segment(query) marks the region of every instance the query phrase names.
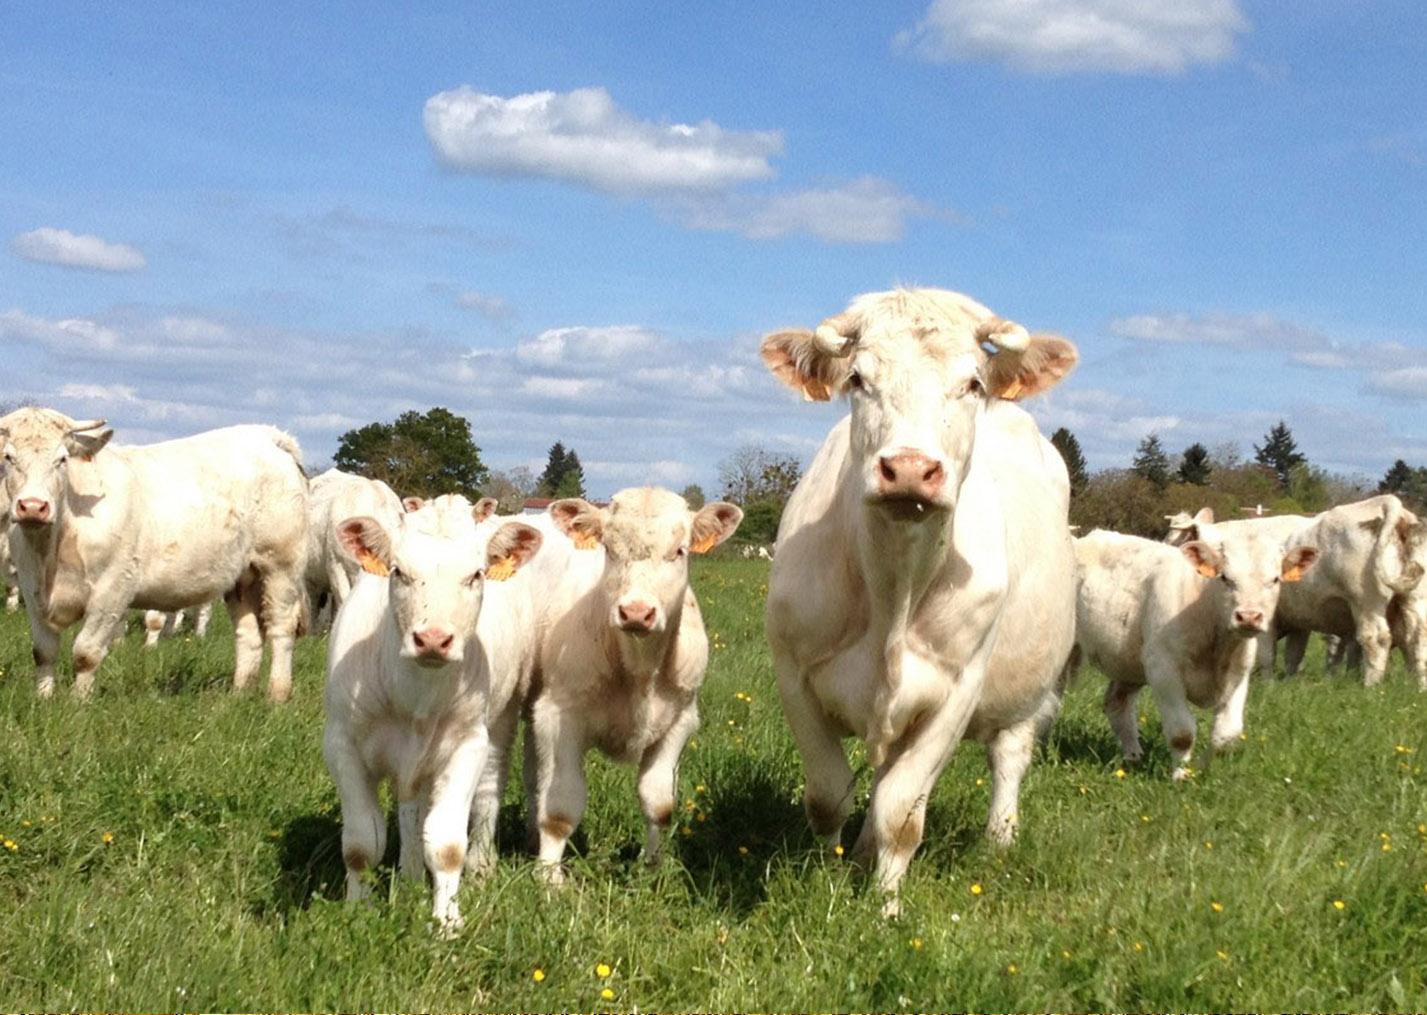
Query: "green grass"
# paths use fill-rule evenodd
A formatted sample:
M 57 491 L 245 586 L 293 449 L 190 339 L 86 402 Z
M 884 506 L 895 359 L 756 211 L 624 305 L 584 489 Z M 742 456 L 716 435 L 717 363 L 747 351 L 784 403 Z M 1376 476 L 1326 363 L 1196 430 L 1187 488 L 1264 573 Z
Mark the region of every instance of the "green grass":
M 928 837 L 905 883 L 903 919 L 882 921 L 879 900 L 848 863 L 819 855 L 800 815 L 800 767 L 776 700 L 761 623 L 766 563 L 702 562 L 695 578 L 716 644 L 703 698 L 704 725 L 682 763 L 679 822 L 665 867 L 650 873 L 636 861 L 643 832 L 630 772 L 590 757 L 590 803 L 566 890 L 549 895 L 518 850 L 521 805 L 513 788 L 502 820 L 503 862 L 489 881 L 462 886 L 466 933 L 446 942 L 428 932 L 428 891 L 384 877 L 381 902 L 353 909 L 342 904 L 337 800 L 320 755 L 322 641 L 300 644 L 294 704 L 282 709 L 227 691 L 232 646 L 225 621 L 202 643 L 184 637 L 145 654 L 137 628 L 103 666 L 92 704 L 35 700 L 24 619 L 0 616 L 0 835 L 17 846 L 0 849 L 0 998 L 10 1010 L 782 1008 L 789 1009 L 1363 1009 L 1427 1007 L 1427 789 L 1427 704 L 1396 663 L 1380 690 L 1324 676 L 1318 655 L 1298 681 L 1256 681 L 1249 700 L 1247 744 L 1185 785 L 1172 785 L 1152 703 L 1143 696 L 1147 764 L 1119 779 L 1117 747 L 1099 710 L 1100 679 L 1084 677 L 1024 784 L 1022 841 L 1003 856 L 981 842 L 989 789 L 981 748 L 965 745 L 941 780 L 930 806 Z M 607 982 L 593 972 L 600 961 L 614 968 Z

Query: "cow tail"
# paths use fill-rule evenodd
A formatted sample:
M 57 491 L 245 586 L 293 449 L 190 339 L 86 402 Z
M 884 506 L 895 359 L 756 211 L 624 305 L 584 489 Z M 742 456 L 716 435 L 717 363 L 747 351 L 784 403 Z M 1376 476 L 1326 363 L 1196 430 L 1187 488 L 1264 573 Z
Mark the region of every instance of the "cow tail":
M 1403 522 L 1411 522 L 1400 500 L 1394 496 L 1388 495 L 1384 506 L 1381 525 L 1377 533 L 1373 554 L 1375 575 L 1382 586 L 1396 594 L 1409 592 L 1416 587 L 1422 577 L 1422 567 L 1408 558 L 1404 530 L 1409 528 Z

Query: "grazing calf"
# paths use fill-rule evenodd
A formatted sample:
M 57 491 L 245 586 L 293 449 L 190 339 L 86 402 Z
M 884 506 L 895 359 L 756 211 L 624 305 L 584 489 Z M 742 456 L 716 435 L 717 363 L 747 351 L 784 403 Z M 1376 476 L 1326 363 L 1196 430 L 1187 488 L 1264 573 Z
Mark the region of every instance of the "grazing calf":
M 1141 759 L 1135 698 L 1146 684 L 1154 694 L 1174 764 L 1173 779 L 1186 779 L 1195 739 L 1195 719 L 1189 704 L 1216 710 L 1211 742 L 1214 751 L 1233 747 L 1243 729 L 1243 712 L 1255 650 L 1254 638 L 1266 630 L 1280 596 L 1281 583 L 1299 581 L 1319 557 L 1316 550 L 1305 545 L 1285 551 L 1274 542 L 1252 538 L 1241 531 L 1226 535 L 1215 526 L 1200 525 L 1199 538 L 1175 548 L 1143 538 L 1098 530 L 1074 541 L 1077 570 L 1076 637 L 1081 659 L 1100 668 L 1109 678 L 1104 708 L 1128 763 Z
M 361 570 L 339 544 L 336 523 L 349 517 L 373 517 L 389 528 L 394 527 L 403 510 L 402 502 L 387 484 L 332 468 L 313 478 L 310 484 L 309 516 L 306 585 L 309 600 L 315 611 L 325 596 L 329 596 L 333 615 L 340 607 Z
M 1422 580 L 1427 567 L 1427 525 L 1390 493 L 1324 511 L 1289 541 L 1289 545 L 1314 545 L 1324 554 L 1321 564 L 1300 584 L 1284 592 L 1278 614 L 1278 629 L 1287 636 L 1285 662 L 1288 673 L 1296 673 L 1303 657 L 1309 632 L 1318 631 L 1356 641 L 1362 653 L 1365 686 L 1374 686 L 1382 680 L 1393 644 L 1401 646 L 1420 687 L 1427 691 L 1427 584 Z
M 265 636 L 272 648 L 268 696 L 278 702 L 290 698 L 292 645 L 303 614 L 302 580 L 306 550 L 307 485 L 296 440 L 271 426 L 237 426 L 148 446 L 110 447 L 112 432 L 101 420 L 78 422 L 52 409 L 23 408 L 0 419 L 0 443 L 4 457 L 4 491 L 16 527 L 10 541 L 26 598 L 40 696 L 51 696 L 61 632 L 82 618 L 84 622 L 74 642 L 75 694 L 83 699 L 91 693 L 95 675 L 131 608 L 171 611 L 199 605 L 223 594 L 233 618 L 236 646 L 234 689 L 243 690 L 260 667 Z
M 618 492 L 606 510 L 579 499 L 559 500 L 549 506 L 550 516 L 578 547 L 593 552 L 573 554 L 550 598 L 541 654 L 539 679 L 531 710 L 534 780 L 531 810 L 538 839 L 538 853 L 550 881 L 559 883 L 563 876 L 560 864 L 567 841 L 583 815 L 587 797 L 582 758 L 594 746 L 615 760 L 638 766 L 638 796 L 647 825 L 646 860 L 658 862 L 662 833 L 672 820 L 677 763 L 686 742 L 699 725 L 697 694 L 707 666 L 708 644 L 698 602 L 689 586 L 688 555 L 706 552 L 732 535 L 743 518 L 740 508 L 718 501 L 693 512 L 679 495 L 658 488 L 638 488 Z
M 455 896 L 468 851 L 468 828 L 477 787 L 488 764 L 492 647 L 481 643 L 478 624 L 495 583 L 511 577 L 541 549 L 542 535 L 529 525 L 509 521 L 491 533 L 478 531 L 468 509 L 464 514 L 401 515 L 391 527 L 371 517 L 340 520 L 337 529 L 342 545 L 369 574 L 360 577 L 335 619 L 329 641 L 324 755 L 341 797 L 343 857 L 347 872 L 347 899 L 358 900 L 370 893 L 362 875 L 379 861 L 385 849 L 386 822 L 377 795 L 379 783 L 390 778 L 398 801 L 401 872 L 416 881 L 429 869 L 434 883 L 433 915 L 443 930 L 453 931 L 462 924 Z
M 773 556 L 766 621 L 782 705 L 806 768 L 806 812 L 814 832 L 835 842 L 854 802 L 856 782 L 840 741 L 849 735 L 864 738 L 875 777 L 869 811 L 853 852 L 861 859 L 873 858 L 881 889 L 894 894 L 922 838 L 926 806 L 934 783 L 964 736 L 986 743 L 994 782 L 987 834 L 996 844 L 1010 843 L 1018 823 L 1018 791 L 1032 756 L 1036 728 L 1055 714 L 1058 682 L 1074 642 L 1074 562 L 1067 520 L 1070 482 L 1061 456 L 1013 400 L 1048 390 L 1074 367 L 1075 346 L 1060 337 L 1029 334 L 966 296 L 939 290 L 899 290 L 865 295 L 815 330 L 780 331 L 763 338 L 762 357 L 774 375 L 811 400 L 850 399 L 850 415 L 834 427 L 785 507 Z

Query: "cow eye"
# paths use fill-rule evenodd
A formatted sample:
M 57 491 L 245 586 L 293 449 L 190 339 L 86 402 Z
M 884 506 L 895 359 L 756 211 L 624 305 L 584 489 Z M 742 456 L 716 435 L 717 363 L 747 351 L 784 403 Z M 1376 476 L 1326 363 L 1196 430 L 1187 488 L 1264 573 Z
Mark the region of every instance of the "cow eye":
M 683 546 L 679 546 L 666 559 L 672 561 L 686 557 L 688 553 L 688 549 Z
M 847 380 L 847 387 L 852 390 L 864 390 L 864 382 L 861 375 L 858 371 L 854 370 L 849 373 Z
M 963 396 L 978 396 L 984 393 L 984 385 L 979 376 L 973 376 L 966 384 L 963 390 Z
M 484 569 L 478 569 L 467 578 L 466 583 L 469 586 L 474 586 L 478 584 L 484 579 L 485 575 Z

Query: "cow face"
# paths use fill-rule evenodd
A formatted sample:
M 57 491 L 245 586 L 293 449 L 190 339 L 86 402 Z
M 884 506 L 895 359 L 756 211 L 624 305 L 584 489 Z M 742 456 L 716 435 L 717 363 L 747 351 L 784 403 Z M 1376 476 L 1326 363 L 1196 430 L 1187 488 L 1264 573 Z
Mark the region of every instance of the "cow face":
M 366 571 L 389 579 L 389 609 L 401 638 L 400 655 L 426 668 L 440 668 L 462 661 L 465 647 L 475 629 L 487 581 L 506 580 L 538 552 L 542 538 L 537 529 L 521 523 L 507 522 L 486 539 L 477 531 L 474 517 L 468 516 L 464 525 L 423 525 L 411 515 L 405 515 L 391 531 L 375 519 L 364 516 L 346 519 L 336 525 L 340 544 Z
M 970 461 L 978 423 L 990 399 L 1018 399 L 1049 389 L 1074 366 L 1077 356 L 1074 345 L 1056 336 L 1032 335 L 964 297 L 934 290 L 913 290 L 862 296 L 844 313 L 824 322 L 814 331 L 783 331 L 766 336 L 761 357 L 776 376 L 814 401 L 845 394 L 850 400 L 850 441 L 865 501 L 894 518 L 913 520 L 953 509 Z
M 610 604 L 609 625 L 635 638 L 665 632 L 679 616 L 688 586 L 688 554 L 705 553 L 732 535 L 744 517 L 740 507 L 724 502 L 710 503 L 694 513 L 681 496 L 655 487 L 624 490 L 615 495 L 608 509 L 600 509 L 579 498 L 557 500 L 549 509 L 555 524 L 582 549 L 605 548 L 605 562 L 602 583 L 605 600 Z
M 1285 552 L 1281 544 L 1273 539 L 1233 538 L 1225 540 L 1213 526 L 1199 526 L 1201 538 L 1183 544 L 1180 548 L 1182 554 L 1202 577 L 1215 580 L 1219 590 L 1216 598 L 1222 626 L 1243 637 L 1251 637 L 1268 630 L 1276 611 L 1283 582 L 1297 582 L 1315 563 L 1319 553 L 1314 547 L 1296 547 Z
M 3 483 L 6 512 L 12 520 L 27 529 L 36 530 L 52 525 L 60 514 L 70 487 L 69 471 L 72 460 L 89 461 L 104 448 L 114 433 L 102 420 L 76 421 L 54 410 L 24 407 L 0 420 L 0 479 Z

